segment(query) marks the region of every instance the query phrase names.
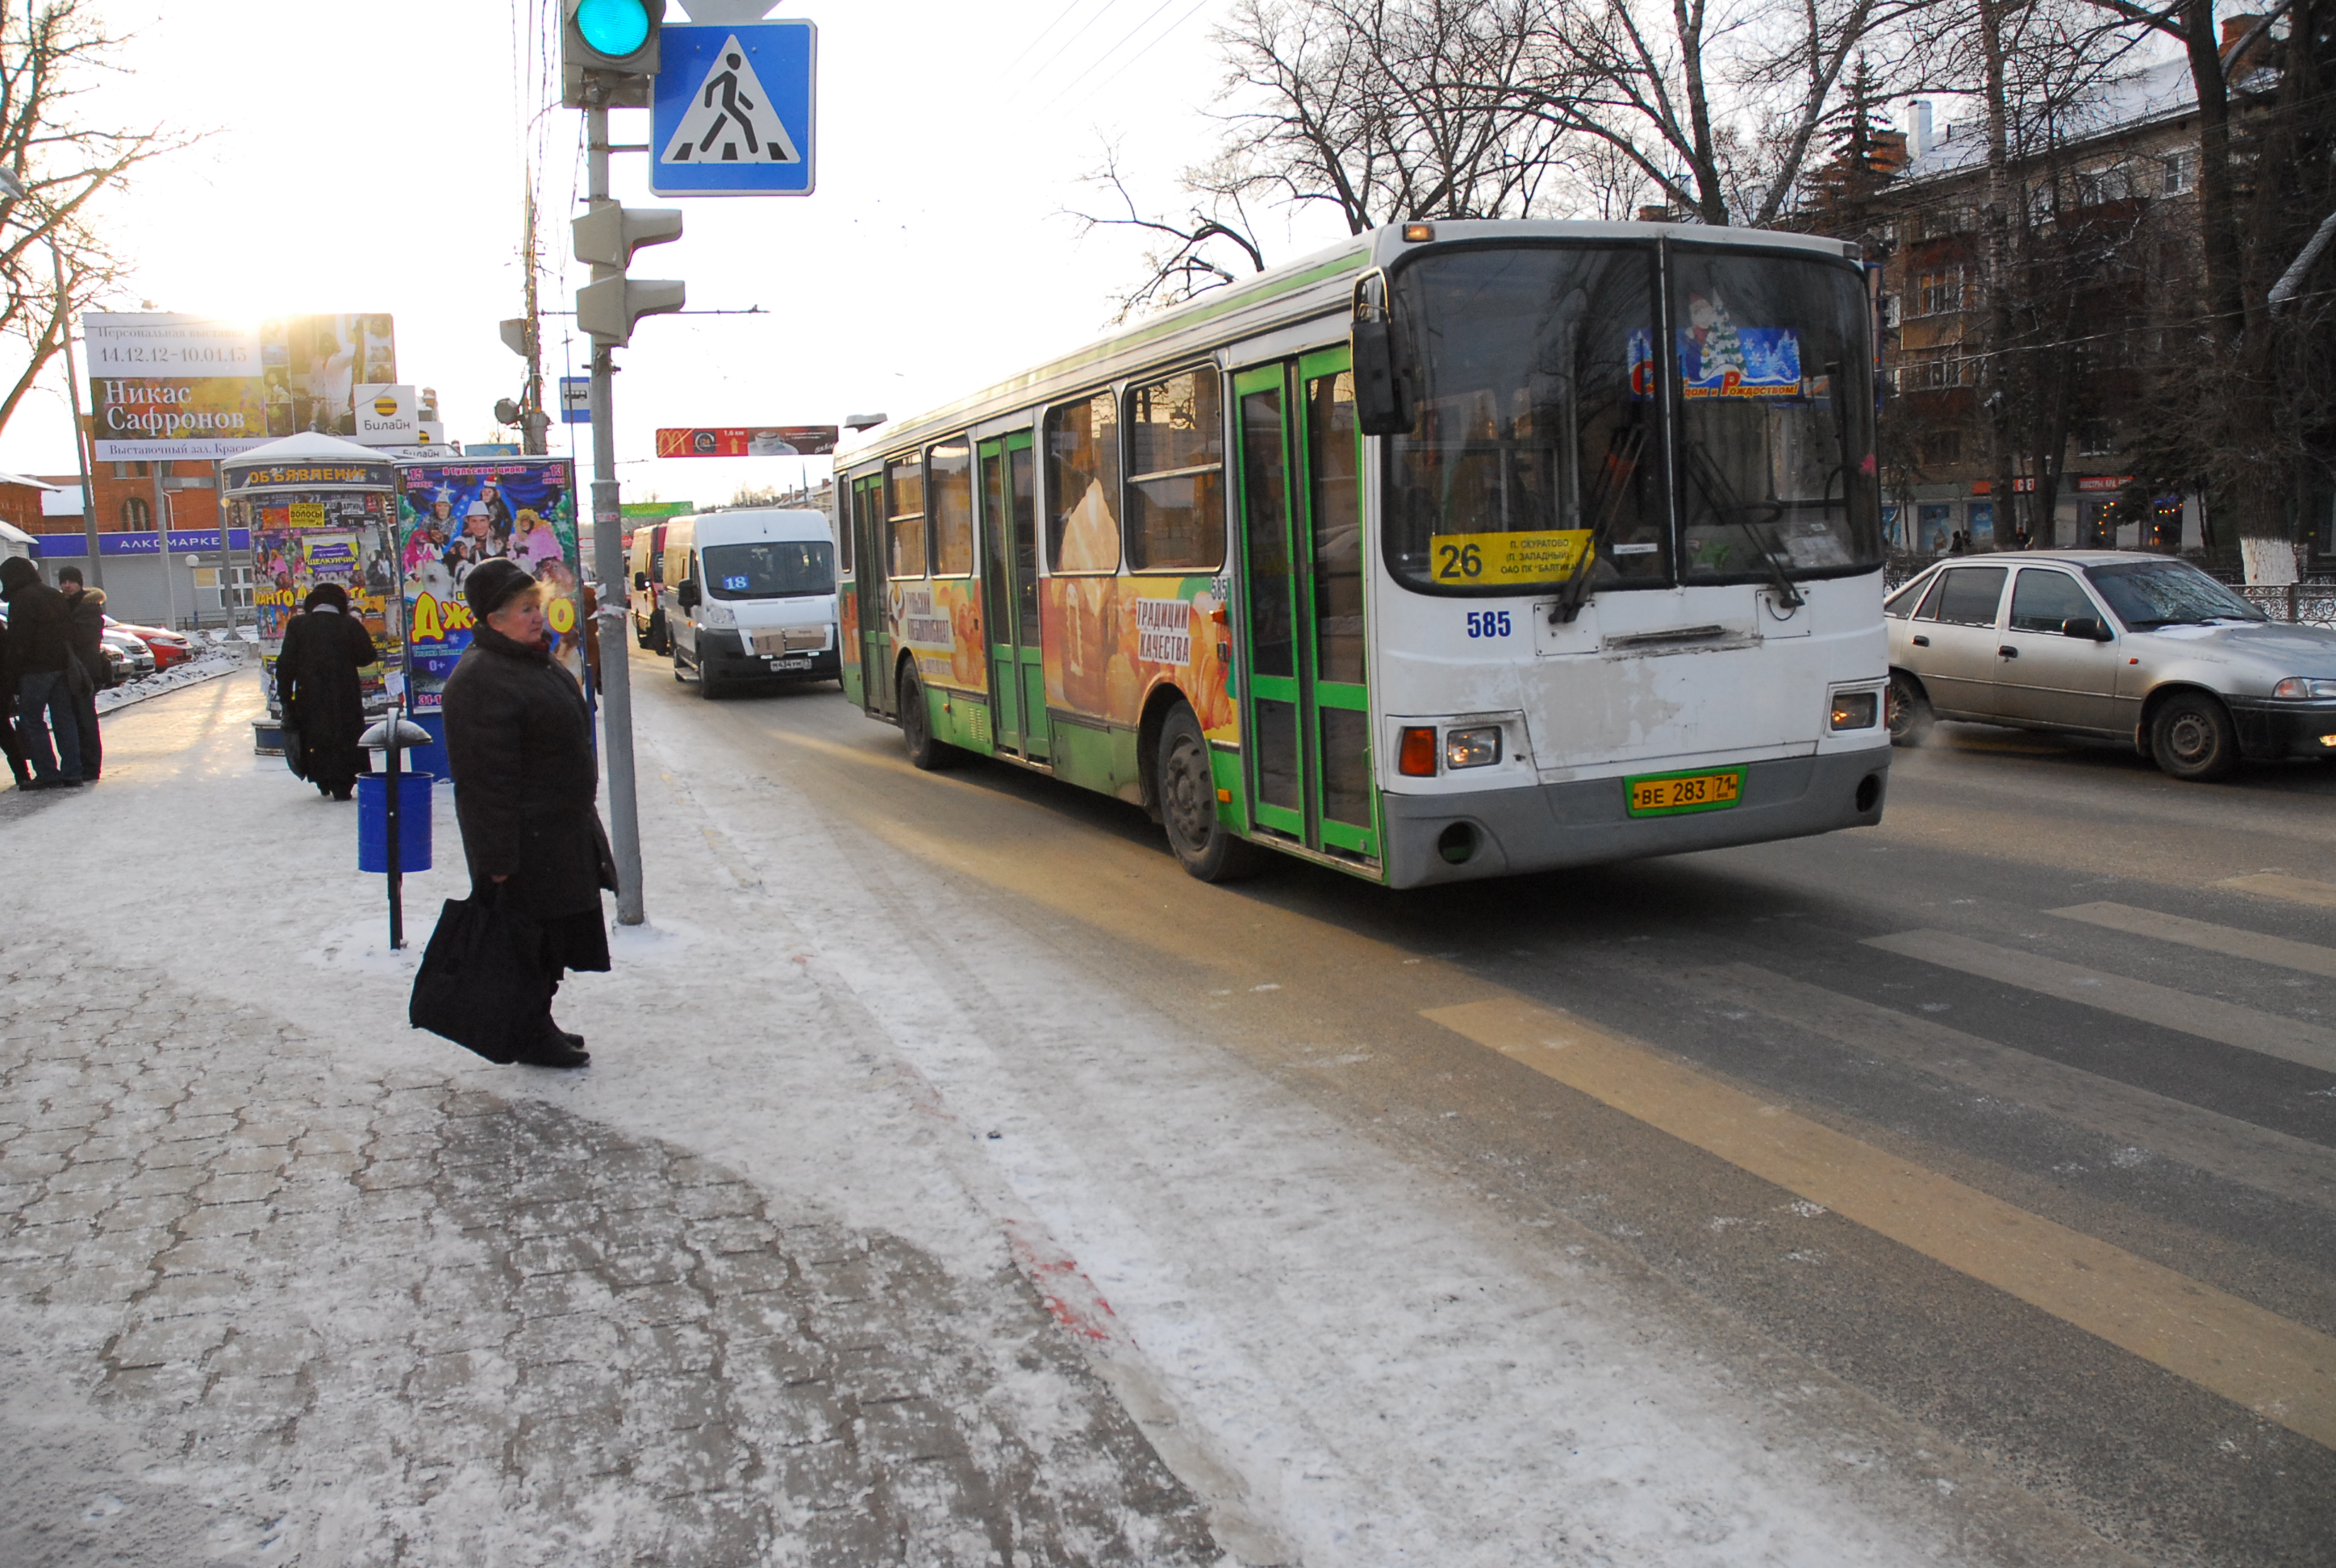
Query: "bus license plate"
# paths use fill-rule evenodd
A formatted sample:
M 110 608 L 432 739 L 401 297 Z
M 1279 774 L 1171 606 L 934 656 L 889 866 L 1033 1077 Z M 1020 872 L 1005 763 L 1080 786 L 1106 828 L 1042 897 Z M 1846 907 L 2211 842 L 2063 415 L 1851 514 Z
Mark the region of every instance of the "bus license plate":
M 1744 772 L 1741 767 L 1726 770 L 1625 778 L 1629 813 L 1632 817 L 1677 814 L 1729 808 L 1739 803 Z
M 767 667 L 776 669 L 809 669 L 813 662 L 811 657 L 806 655 L 791 657 L 765 656 Z

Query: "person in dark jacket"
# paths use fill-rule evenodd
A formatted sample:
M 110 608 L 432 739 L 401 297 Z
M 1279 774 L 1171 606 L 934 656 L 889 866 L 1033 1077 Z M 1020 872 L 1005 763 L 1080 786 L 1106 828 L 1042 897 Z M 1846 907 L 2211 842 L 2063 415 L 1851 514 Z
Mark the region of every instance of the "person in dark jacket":
M 379 653 L 368 631 L 350 612 L 346 590 L 337 583 L 324 583 L 313 588 L 304 600 L 303 612 L 288 620 L 276 667 L 277 691 L 286 721 L 298 731 L 303 755 L 303 774 L 324 794 L 339 801 L 350 800 L 357 774 L 371 772 L 370 760 L 360 744 L 365 726 L 359 669 L 378 661 Z
M 557 1028 L 550 1009 L 563 970 L 605 971 L 611 967 L 599 894 L 617 886 L 613 859 L 597 809 L 597 770 L 589 710 L 576 678 L 551 657 L 540 587 L 528 572 L 507 559 L 492 559 L 473 569 L 463 588 L 475 618 L 472 642 L 446 682 L 441 704 L 457 817 L 475 897 L 498 889 L 505 910 L 540 935 L 539 956 L 545 989 L 538 1043 L 519 1059 L 540 1066 L 583 1066 L 589 1059 L 581 1037 Z
M 79 667 L 70 650 L 67 605 L 57 590 L 39 581 L 37 567 L 28 559 L 12 556 L 0 562 L 0 597 L 10 606 L 7 684 L 18 699 L 18 741 L 34 774 L 28 789 L 78 787 L 82 782 L 80 744 L 73 699 Z
M 9 770 L 19 788 L 27 786 L 32 777 L 20 744 L 15 716 L 15 680 L 9 674 L 6 619 L 0 618 L 0 749 L 5 749 Z
M 57 586 L 68 607 L 70 649 L 89 678 L 87 687 L 76 689 L 74 704 L 83 783 L 97 783 L 102 772 L 102 739 L 95 701 L 97 692 L 112 685 L 112 674 L 103 651 L 105 591 L 85 588 L 81 569 L 68 565 L 57 572 Z

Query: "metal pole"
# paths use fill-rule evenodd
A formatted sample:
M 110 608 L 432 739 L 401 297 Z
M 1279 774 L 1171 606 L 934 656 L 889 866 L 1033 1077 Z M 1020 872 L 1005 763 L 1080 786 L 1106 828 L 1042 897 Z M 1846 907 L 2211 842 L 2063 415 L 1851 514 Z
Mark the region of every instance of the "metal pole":
M 626 603 L 619 487 L 615 472 L 612 404 L 612 350 L 596 340 L 590 361 L 589 406 L 594 466 L 592 498 L 596 568 L 599 578 L 605 749 L 609 782 L 612 844 L 618 867 L 618 920 L 623 925 L 640 925 L 645 920 L 629 686 L 628 653 L 623 626 Z M 594 102 L 585 112 L 588 145 L 588 196 L 594 201 L 608 198 L 608 137 L 605 90 L 594 86 Z
M 403 716 L 400 706 L 393 706 L 388 715 L 389 744 L 386 749 L 386 803 L 384 823 L 389 911 L 390 947 L 394 950 L 404 947 L 402 910 L 402 863 L 400 836 L 401 792 L 400 787 L 402 745 L 399 739 Z
M 51 243 L 54 285 L 63 322 L 65 367 L 69 385 L 69 405 L 75 439 L 77 464 L 82 486 L 83 531 L 88 563 L 88 586 L 102 589 L 103 585 L 95 518 L 92 466 L 82 418 L 79 383 L 73 357 L 73 340 L 70 307 L 58 247 Z
M 164 473 L 169 461 L 158 457 L 149 460 L 155 529 L 160 551 L 166 600 L 166 627 L 175 630 L 175 590 L 170 576 L 171 562 L 168 531 L 169 523 Z

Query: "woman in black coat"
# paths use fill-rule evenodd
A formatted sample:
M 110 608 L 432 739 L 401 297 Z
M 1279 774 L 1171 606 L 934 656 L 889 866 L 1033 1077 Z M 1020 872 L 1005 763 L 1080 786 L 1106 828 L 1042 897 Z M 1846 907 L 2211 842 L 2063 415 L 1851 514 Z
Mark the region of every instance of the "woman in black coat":
M 289 619 L 275 667 L 278 696 L 286 722 L 298 731 L 303 753 L 302 775 L 316 784 L 320 794 L 343 801 L 350 799 L 356 775 L 370 772 L 370 761 L 360 744 L 365 726 L 359 670 L 380 658 L 372 637 L 351 612 L 346 589 L 333 582 L 314 587 L 304 601 L 302 613 Z
M 505 559 L 492 559 L 472 570 L 463 588 L 475 618 L 472 643 L 445 683 L 441 704 L 455 807 L 475 897 L 499 888 L 503 908 L 527 930 L 540 931 L 539 959 L 545 980 L 543 1011 L 536 1042 L 519 1059 L 540 1066 L 580 1066 L 589 1061 L 581 1037 L 558 1029 L 550 1008 L 563 969 L 606 971 L 610 966 L 599 892 L 617 887 L 613 858 L 596 806 L 598 773 L 589 707 L 576 678 L 551 657 L 540 586 L 523 569 Z

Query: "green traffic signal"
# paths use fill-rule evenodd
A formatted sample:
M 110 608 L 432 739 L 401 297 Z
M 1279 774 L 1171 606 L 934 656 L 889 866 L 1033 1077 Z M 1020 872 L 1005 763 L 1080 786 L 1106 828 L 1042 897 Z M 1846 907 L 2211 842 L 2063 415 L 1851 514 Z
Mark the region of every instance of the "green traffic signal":
M 573 14 L 573 24 L 586 44 L 596 53 L 611 59 L 621 59 L 639 50 L 649 37 L 650 19 L 647 0 L 579 0 Z

